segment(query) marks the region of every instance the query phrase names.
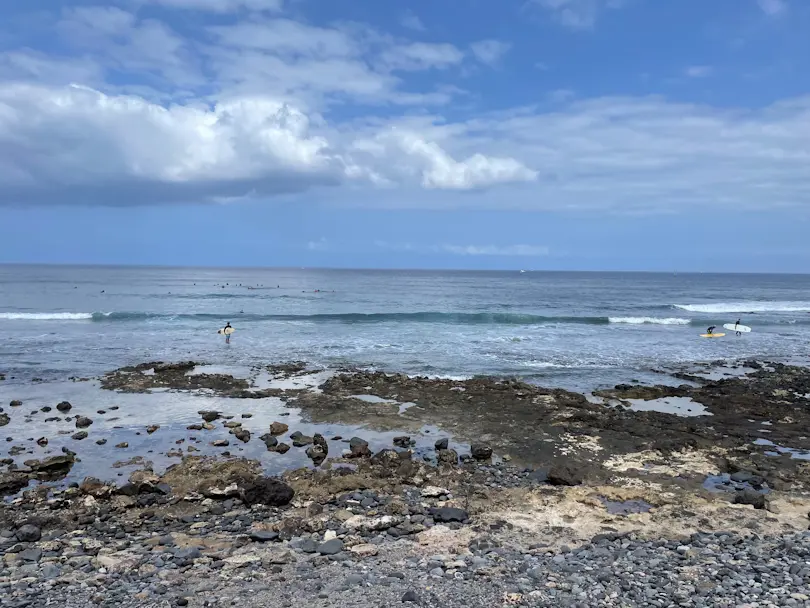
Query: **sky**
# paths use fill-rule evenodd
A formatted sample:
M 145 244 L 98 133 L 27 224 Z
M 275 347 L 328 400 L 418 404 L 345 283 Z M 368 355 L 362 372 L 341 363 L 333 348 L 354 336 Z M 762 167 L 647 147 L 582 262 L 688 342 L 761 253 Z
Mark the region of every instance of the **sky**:
M 799 272 L 810 270 L 810 2 L 803 0 L 409 0 L 0 0 L 0 258 L 0 262 L 261 266 Z

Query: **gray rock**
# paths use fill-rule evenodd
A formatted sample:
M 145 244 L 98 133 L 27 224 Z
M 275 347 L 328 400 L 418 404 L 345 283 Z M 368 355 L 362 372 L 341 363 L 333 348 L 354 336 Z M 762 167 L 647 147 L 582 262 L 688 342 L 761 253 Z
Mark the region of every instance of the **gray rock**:
M 65 413 L 71 410 L 72 409 L 72 405 L 68 402 L 64 401 L 57 404 L 56 409 L 60 412 Z
M 62 571 L 59 565 L 52 563 L 46 563 L 42 568 L 42 577 L 49 580 L 57 578 L 62 575 Z
M 93 423 L 92 419 L 84 416 L 80 416 L 76 418 L 75 424 L 76 428 L 86 428 L 92 425 Z
M 419 599 L 417 595 L 414 591 L 410 590 L 404 593 L 401 601 L 404 603 L 418 603 Z
M 278 532 L 263 530 L 259 530 L 251 532 L 250 536 L 251 540 L 258 542 L 266 542 L 275 541 L 279 539 L 279 534 Z
M 734 503 L 737 504 L 749 505 L 754 506 L 755 509 L 765 509 L 766 505 L 765 496 L 757 491 L 750 489 L 746 489 L 737 492 L 734 498 Z
M 438 439 L 435 443 L 434 446 L 437 451 L 444 450 L 448 449 L 449 445 L 449 439 L 447 438 L 440 438 L 442 439 Z
M 305 553 L 316 553 L 318 549 L 318 544 L 314 540 L 310 539 L 305 539 L 301 544 L 301 550 Z
M 74 440 L 83 440 L 87 438 L 89 434 L 85 431 L 80 431 L 70 436 Z
M 41 538 L 41 529 L 34 525 L 28 524 L 22 526 L 16 530 L 16 536 L 19 541 L 24 542 L 38 542 Z
M 459 508 L 451 507 L 443 507 L 441 508 L 433 508 L 430 512 L 434 520 L 438 522 L 463 522 L 469 520 L 469 515 L 467 511 Z
M 476 459 L 481 461 L 488 460 L 492 457 L 493 451 L 491 447 L 485 444 L 481 443 L 473 443 L 471 446 L 471 451 L 472 457 Z
M 341 552 L 343 549 L 343 540 L 337 538 L 321 543 L 317 548 L 317 552 L 323 555 L 334 555 Z
M 29 547 L 18 554 L 20 558 L 26 561 L 34 562 L 38 562 L 42 555 L 42 551 L 35 547 Z

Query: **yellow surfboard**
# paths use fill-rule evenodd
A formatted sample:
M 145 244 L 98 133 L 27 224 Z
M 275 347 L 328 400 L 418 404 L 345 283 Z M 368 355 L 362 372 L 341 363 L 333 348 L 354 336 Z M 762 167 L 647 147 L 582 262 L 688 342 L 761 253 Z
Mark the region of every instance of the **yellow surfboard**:
M 699 336 L 706 338 L 717 338 L 722 337 L 726 335 L 725 333 L 715 333 L 711 334 L 702 334 Z

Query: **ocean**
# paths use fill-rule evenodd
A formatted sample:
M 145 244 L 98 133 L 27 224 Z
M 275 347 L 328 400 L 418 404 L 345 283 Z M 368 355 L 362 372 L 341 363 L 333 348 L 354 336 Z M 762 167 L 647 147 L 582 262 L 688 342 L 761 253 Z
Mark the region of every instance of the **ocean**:
M 791 275 L 421 271 L 391 270 L 242 269 L 37 266 L 0 266 L 0 373 L 6 374 L 0 393 L 38 378 L 47 382 L 74 376 L 94 376 L 124 365 L 155 360 L 193 360 L 219 366 L 240 367 L 294 360 L 326 367 L 352 366 L 431 376 L 466 377 L 480 374 L 518 377 L 534 383 L 583 391 L 629 381 L 662 382 L 661 375 L 652 370 L 673 370 L 698 362 L 754 358 L 805 363 L 810 332 L 810 275 Z M 699 337 L 708 326 L 734 322 L 739 316 L 754 332 L 710 341 Z M 229 320 L 236 329 L 229 345 L 215 332 Z

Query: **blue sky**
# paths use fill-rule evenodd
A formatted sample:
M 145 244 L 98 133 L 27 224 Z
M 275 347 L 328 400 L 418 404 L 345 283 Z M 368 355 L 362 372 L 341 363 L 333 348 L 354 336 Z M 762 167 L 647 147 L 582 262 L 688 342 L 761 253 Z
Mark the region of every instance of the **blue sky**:
M 0 262 L 481 268 L 806 271 L 810 262 L 807 215 L 810 187 L 810 3 L 798 0 L 444 0 L 440 2 L 386 0 L 30 0 L 0 5 Z

